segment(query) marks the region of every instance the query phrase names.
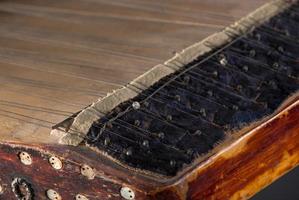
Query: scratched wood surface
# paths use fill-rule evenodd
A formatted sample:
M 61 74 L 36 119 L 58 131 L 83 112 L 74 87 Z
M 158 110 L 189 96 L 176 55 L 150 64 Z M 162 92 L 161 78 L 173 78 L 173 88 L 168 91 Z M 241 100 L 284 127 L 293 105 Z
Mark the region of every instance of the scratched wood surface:
M 264 4 L 268 0 L 223 0 L 161 0 L 157 1 L 143 0 L 62 0 L 58 1 L 46 0 L 1 0 L 0 6 L 0 140 L 21 140 L 27 142 L 55 142 L 49 135 L 51 127 L 73 113 L 83 108 L 89 104 L 140 75 L 155 65 L 173 56 L 174 52 L 179 51 L 221 29 Z

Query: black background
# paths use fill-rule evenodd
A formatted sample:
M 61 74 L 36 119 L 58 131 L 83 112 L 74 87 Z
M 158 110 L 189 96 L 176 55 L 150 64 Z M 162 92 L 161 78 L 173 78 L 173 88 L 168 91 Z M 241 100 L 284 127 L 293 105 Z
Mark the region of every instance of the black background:
M 254 196 L 251 200 L 299 200 L 299 167 L 297 167 L 297 168 L 288 173 L 276 181 Z

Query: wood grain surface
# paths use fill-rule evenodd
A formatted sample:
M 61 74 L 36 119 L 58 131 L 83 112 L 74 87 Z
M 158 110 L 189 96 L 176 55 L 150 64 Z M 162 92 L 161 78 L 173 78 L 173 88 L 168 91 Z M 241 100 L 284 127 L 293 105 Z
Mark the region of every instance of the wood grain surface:
M 49 137 L 50 127 L 61 121 L 71 114 L 82 109 L 89 104 L 140 75 L 152 67 L 173 56 L 173 53 L 203 39 L 213 33 L 218 31 L 267 2 L 266 0 L 255 0 L 251 1 L 241 0 L 204 0 L 200 1 L 164 0 L 157 1 L 135 0 L 117 0 L 113 1 L 101 0 L 81 0 L 77 1 L 69 0 L 54 1 L 50 0 L 41 1 L 37 0 L 2 0 L 0 4 L 0 120 L 1 140 L 9 140 L 29 142 L 55 142 L 55 138 Z

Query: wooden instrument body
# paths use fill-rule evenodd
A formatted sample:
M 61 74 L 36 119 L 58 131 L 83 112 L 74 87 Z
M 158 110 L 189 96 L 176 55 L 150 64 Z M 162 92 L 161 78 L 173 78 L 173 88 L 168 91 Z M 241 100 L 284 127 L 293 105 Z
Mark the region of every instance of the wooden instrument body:
M 99 20 L 98 11 L 103 8 L 99 3 L 93 8 L 82 2 L 75 6 L 65 1 L 62 5 L 63 9 L 58 9 L 48 0 L 44 5 L 32 0 L 25 5 L 3 2 L 1 22 L 5 25 L 0 28 L 3 34 L 0 40 L 3 47 L 0 68 L 1 91 L 0 102 L 0 135 L 0 199 L 11 199 L 15 196 L 11 184 L 17 177 L 27 181 L 36 199 L 46 199 L 46 191 L 52 189 L 59 193 L 63 199 L 74 199 L 79 193 L 91 199 L 121 199 L 120 189 L 124 187 L 132 188 L 136 199 L 160 200 L 181 199 L 247 199 L 285 173 L 299 164 L 299 100 L 297 95 L 289 101 L 273 116 L 255 124 L 244 132 L 237 135 L 208 157 L 171 178 L 145 175 L 117 164 L 94 150 L 83 146 L 76 147 L 58 144 L 55 137 L 50 136 L 51 126 L 73 113 L 85 107 L 91 102 L 131 80 L 153 66 L 170 57 L 171 51 L 181 49 L 225 27 L 238 18 L 265 3 L 257 0 L 254 5 L 248 1 L 232 1 L 226 2 L 218 1 L 220 7 L 216 7 L 208 1 L 194 5 L 190 3 L 187 8 L 207 9 L 213 19 L 201 18 L 195 10 L 191 16 L 184 18 L 185 10 L 178 9 L 182 3 L 176 2 L 178 6 L 173 6 L 166 16 L 162 13 L 155 15 L 156 5 L 152 5 L 155 11 L 140 12 L 131 8 L 121 13 L 125 15 L 130 11 L 141 17 L 137 22 L 127 16 L 128 22 L 124 23 L 114 15 L 104 18 L 102 22 L 109 29 L 97 28 L 98 23 L 95 19 Z M 31 165 L 24 165 L 19 158 L 20 152 L 27 152 L 32 158 Z M 53 155 L 62 161 L 62 169 L 54 169 L 49 160 Z M 87 165 L 92 169 L 94 177 L 90 178 L 82 173 L 82 168 Z M 118 11 L 113 5 L 105 5 L 106 13 Z M 70 13 L 81 17 L 64 20 L 63 16 Z M 115 33 L 115 27 L 119 27 L 127 35 L 124 39 L 122 34 Z M 233 7 L 230 13 L 233 17 L 227 17 L 226 9 Z M 38 11 L 39 5 L 45 14 L 30 11 Z M 139 27 L 150 27 L 147 31 Z M 123 62 L 130 67 L 124 69 Z M 167 8 L 166 4 L 160 2 L 162 6 Z M 139 8 L 146 9 L 142 3 Z M 137 45 L 136 38 L 142 42 Z M 198 18 L 203 21 L 196 24 Z M 107 36 L 111 37 L 107 45 Z M 186 43 L 186 35 L 190 36 Z M 78 10 L 73 14 L 72 9 Z M 10 34 L 10 30 L 17 31 Z M 19 15 L 25 16 L 22 20 Z M 55 16 L 55 20 L 49 19 Z M 111 22 L 114 26 L 108 26 Z
M 56 145 L 34 145 L 11 143 L 2 143 L 0 149 L 1 163 L 0 167 L 1 172 L 0 178 L 3 190 L 1 197 L 9 199 L 14 195 L 11 190 L 10 181 L 17 177 L 23 178 L 30 183 L 37 199 L 44 199 L 46 189 L 53 189 L 66 199 L 71 199 L 78 194 L 84 194 L 90 199 L 120 199 L 119 192 L 123 186 L 127 186 L 133 190 L 137 199 L 153 199 L 165 200 L 176 199 L 180 200 L 187 199 L 247 199 L 299 164 L 299 102 L 296 98 L 273 117 L 255 127 L 220 151 L 202 162 L 197 166 L 187 172 L 170 179 L 148 178 L 121 167 L 92 151 L 83 147 L 76 147 Z M 28 152 L 32 157 L 33 163 L 27 167 L 20 162 L 18 154 L 23 151 Z M 92 166 L 96 174 L 95 178 L 91 180 L 81 174 L 81 168 L 84 165 Z M 50 156 L 58 156 L 62 161 L 64 167 L 60 170 L 54 170 L 49 161 Z

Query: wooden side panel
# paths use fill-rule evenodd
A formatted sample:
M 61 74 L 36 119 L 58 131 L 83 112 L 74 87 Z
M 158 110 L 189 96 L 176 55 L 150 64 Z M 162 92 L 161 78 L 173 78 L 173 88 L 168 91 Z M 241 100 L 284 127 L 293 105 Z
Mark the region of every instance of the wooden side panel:
M 297 102 L 274 118 L 274 119 L 250 132 L 238 141 L 229 147 L 229 149 L 212 158 L 205 163 L 188 176 L 184 178 L 176 185 L 156 195 L 153 199 L 166 200 L 174 199 L 207 200 L 211 199 L 215 200 L 236 199 L 247 199 L 299 164 L 299 100 Z
M 16 192 L 15 194 L 11 185 L 16 178 L 24 179 L 30 186 L 30 190 L 33 190 L 34 199 L 47 199 L 46 195 L 46 191 L 50 189 L 54 190 L 64 199 L 75 199 L 75 196 L 79 194 L 83 195 L 91 200 L 106 199 L 116 200 L 121 198 L 119 192 L 122 186 L 120 183 L 111 178 L 103 176 L 102 172 L 95 169 L 99 165 L 94 165 L 87 159 L 80 157 L 80 153 L 72 152 L 66 147 L 52 147 L 51 154 L 46 147 L 34 148 L 11 144 L 0 144 L 0 187 L 1 185 L 0 199 L 15 199 Z M 90 180 L 80 172 L 83 165 L 88 165 L 93 168 L 96 174 L 94 179 Z M 49 162 L 49 158 L 52 156 L 57 156 L 63 162 L 63 168 L 59 170 L 54 169 Z M 18 154 L 24 151 L 31 156 L 32 161 L 32 165 L 24 165 L 20 160 Z M 145 198 L 142 193 L 135 191 L 136 195 L 141 199 Z M 77 159 L 72 159 L 71 155 L 77 155 Z

